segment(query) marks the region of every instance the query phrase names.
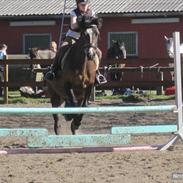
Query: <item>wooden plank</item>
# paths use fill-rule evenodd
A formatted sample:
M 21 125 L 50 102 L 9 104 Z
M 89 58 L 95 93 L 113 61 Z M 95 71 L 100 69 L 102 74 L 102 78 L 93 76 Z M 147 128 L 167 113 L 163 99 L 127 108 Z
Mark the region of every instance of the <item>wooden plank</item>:
M 20 59 L 30 59 L 29 55 L 27 54 L 8 54 L 6 58 L 6 59 L 10 60 L 8 59 L 17 59 L 15 60 Z
M 131 146 L 113 147 L 88 147 L 62 148 L 25 148 L 5 149 L 0 149 L 0 155 L 15 154 L 53 154 L 60 153 L 58 154 L 65 153 L 91 153 L 98 152 L 96 153 L 103 152 L 112 152 L 137 151 L 153 151 L 158 150 L 163 146 L 161 145 L 141 145 L 137 146 Z
M 134 87 L 147 87 L 151 88 L 159 86 L 170 86 L 174 85 L 174 81 L 109 81 L 105 84 L 104 84 L 96 86 L 97 89 L 111 89 L 117 87 L 117 88 L 121 87 L 122 88 L 135 86 Z M 0 82 L 0 86 L 16 87 L 19 86 L 43 86 L 45 83 L 41 81 L 42 82 L 28 81 L 21 81 L 13 82 L 10 81 L 6 82 Z
M 114 146 L 118 146 L 129 143 L 130 139 L 130 135 L 124 135 L 118 134 L 114 135 L 108 134 L 90 134 L 86 135 L 52 135 L 40 137 L 39 138 L 35 137 L 28 138 L 28 147 L 37 147 L 42 148 L 49 147 L 97 147 Z
M 96 86 L 96 88 L 100 90 L 103 89 L 120 88 L 125 88 L 129 87 L 131 88 L 132 86 L 140 88 L 154 88 L 158 86 L 163 86 L 165 87 L 174 85 L 174 81 L 145 81 L 141 80 L 143 81 L 108 81 L 107 83 L 100 85 Z
M 46 129 L 40 128 L 35 129 L 27 128 L 16 128 L 12 129 L 8 128 L 0 128 L 0 137 L 22 137 L 37 136 L 35 137 L 40 136 L 46 136 L 48 135 L 48 131 Z
M 133 65 L 137 65 L 137 63 L 140 65 L 146 66 L 151 65 L 157 64 L 158 63 L 163 64 L 167 64 L 174 61 L 172 60 L 174 59 L 168 58 L 132 58 L 128 57 L 130 58 L 124 59 L 119 60 L 121 59 L 118 60 L 109 58 L 106 59 L 105 57 L 105 60 L 102 60 L 102 64 L 103 64 L 107 65 L 112 64 L 110 65 L 118 63 L 119 64 L 124 64 L 129 66 L 130 65 L 135 66 Z
M 4 65 L 6 64 L 10 65 L 25 64 L 36 64 L 47 65 L 51 65 L 53 63 L 53 59 L 10 59 L 6 60 L 3 60 L 3 62 L 0 62 L 0 65 Z
M 10 81 L 6 82 L 0 82 L 0 86 L 16 87 L 27 86 L 33 86 L 31 87 L 37 86 L 42 87 L 46 84 L 45 83 L 44 81 L 35 82 L 37 81 L 17 81 L 15 82 Z
M 178 128 L 177 130 L 177 125 L 142 125 L 140 126 L 128 126 L 112 127 L 111 129 L 111 133 L 114 134 L 141 134 L 158 133 L 170 133 L 177 132 Z
M 146 71 L 151 72 L 157 72 L 170 71 L 174 71 L 174 67 L 165 67 L 159 66 L 161 67 L 142 67 L 144 68 L 138 67 L 122 67 L 124 68 L 116 67 L 112 67 L 106 72 L 109 73 L 113 73 L 126 72 L 124 73 L 129 72 L 148 72 Z M 105 69 L 104 68 L 100 68 L 100 71 L 105 71 Z

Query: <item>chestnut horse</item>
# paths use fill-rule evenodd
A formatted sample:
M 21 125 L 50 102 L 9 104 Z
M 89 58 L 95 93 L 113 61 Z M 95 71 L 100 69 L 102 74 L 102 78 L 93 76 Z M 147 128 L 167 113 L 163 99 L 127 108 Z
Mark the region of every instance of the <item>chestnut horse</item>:
M 94 85 L 96 76 L 96 72 L 98 65 L 99 60 L 96 49 L 97 49 L 97 45 L 99 33 L 98 27 L 100 23 L 100 19 L 95 20 L 96 25 L 92 24 L 81 28 L 81 35 L 79 39 L 69 48 L 68 53 L 64 61 L 64 66 L 62 61 L 62 72 L 60 76 L 53 80 L 47 80 L 48 92 L 50 95 L 52 107 L 58 107 L 65 102 L 65 107 L 86 107 L 88 104 L 88 100 L 89 100 L 92 88 Z M 64 116 L 67 121 L 71 121 L 72 120 L 71 124 L 71 128 L 72 134 L 75 134 L 81 123 L 83 115 L 78 112 L 78 114 L 65 114 Z M 59 118 L 57 114 L 53 114 L 54 122 L 54 130 L 57 135 L 59 129 L 58 124 Z M 58 55 L 60 52 L 58 50 Z

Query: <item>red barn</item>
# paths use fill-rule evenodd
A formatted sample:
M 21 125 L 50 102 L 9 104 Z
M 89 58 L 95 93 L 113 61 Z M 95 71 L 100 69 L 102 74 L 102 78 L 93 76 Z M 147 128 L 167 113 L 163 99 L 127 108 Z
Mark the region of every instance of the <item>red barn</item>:
M 103 53 L 103 63 L 105 66 L 105 56 L 108 48 L 110 47 L 112 40 L 117 39 L 125 42 L 127 50 L 127 59 L 125 62 L 129 65 L 137 66 L 142 65 L 152 65 L 157 62 L 161 65 L 167 65 L 167 63 L 163 62 L 161 58 L 168 58 L 165 47 L 164 35 L 171 36 L 174 31 L 179 31 L 183 40 L 183 11 L 182 0 L 178 0 L 174 1 L 170 0 L 139 0 L 135 1 L 123 0 L 107 0 L 103 1 L 91 0 L 91 5 L 95 12 L 97 12 L 103 19 L 103 26 L 101 30 L 101 38 L 99 42 L 99 46 Z M 26 53 L 28 48 L 33 46 L 44 47 L 48 47 L 50 41 L 55 41 L 59 43 L 60 30 L 64 4 L 64 0 L 41 0 L 37 1 L 27 0 L 0 0 L 0 42 L 6 43 L 8 46 L 8 53 L 15 54 Z M 68 28 L 69 18 L 69 13 L 75 5 L 75 1 L 66 1 L 66 17 L 64 20 L 64 34 Z M 148 60 L 149 63 L 144 63 L 143 58 L 153 58 Z

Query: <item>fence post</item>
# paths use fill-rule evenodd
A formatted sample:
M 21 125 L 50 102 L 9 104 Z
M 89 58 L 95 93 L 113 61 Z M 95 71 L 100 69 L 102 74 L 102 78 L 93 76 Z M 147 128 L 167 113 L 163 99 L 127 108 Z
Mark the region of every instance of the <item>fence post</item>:
M 90 100 L 93 102 L 95 101 L 95 91 L 96 89 L 94 85 L 92 88 Z
M 7 104 L 8 104 L 8 85 L 7 87 L 8 79 L 8 64 L 5 63 L 4 74 L 4 103 Z
M 162 85 L 157 87 L 157 95 L 162 95 L 164 90 L 163 84 Z M 161 80 L 163 83 L 164 80 L 164 73 L 162 71 L 158 73 L 159 75 L 160 82 Z

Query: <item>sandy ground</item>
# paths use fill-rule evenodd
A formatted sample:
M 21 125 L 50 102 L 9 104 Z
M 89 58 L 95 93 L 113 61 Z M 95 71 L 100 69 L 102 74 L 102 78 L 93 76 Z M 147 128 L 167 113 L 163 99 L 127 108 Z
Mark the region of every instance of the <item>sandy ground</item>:
M 89 153 L 81 154 L 77 153 L 69 154 L 52 154 L 48 155 L 44 154 L 20 155 L 0 155 L 0 183 L 94 183 L 156 183 L 183 182 L 183 169 L 182 165 L 183 161 L 183 149 L 182 142 L 179 141 L 172 151 L 125 152 L 105 153 Z M 100 114 L 86 114 L 83 119 L 81 127 L 78 133 L 104 133 L 109 132 L 111 126 L 120 125 L 130 125 L 134 124 L 138 125 L 143 124 L 176 124 L 176 115 L 171 113 L 158 113 L 160 112 L 146 113 L 142 112 L 140 113 L 130 112 L 132 113 Z M 10 116 L 0 116 L 0 126 L 4 128 L 40 127 L 47 128 L 52 135 L 53 133 L 53 121 L 51 115 L 36 116 L 32 115 L 18 116 L 12 115 Z M 167 135 L 156 135 L 136 136 L 132 137 L 132 144 L 152 144 L 165 143 L 173 136 L 169 134 Z M 23 143 L 21 139 L 4 139 L 0 138 L 0 146 L 3 147 L 7 146 L 12 147 L 21 145 Z M 91 105 L 95 105 L 144 105 L 144 103 L 133 104 L 129 103 L 124 103 L 119 100 L 108 101 L 97 101 Z M 70 124 L 65 122 L 62 116 L 60 116 L 60 125 L 62 125 L 61 133 L 68 133 Z M 174 104 L 174 101 L 167 101 L 165 102 L 151 102 L 147 105 Z M 13 107 L 31 107 L 35 104 L 18 104 L 16 105 L 7 105 Z M 41 104 L 35 107 L 47 107 L 51 104 Z

